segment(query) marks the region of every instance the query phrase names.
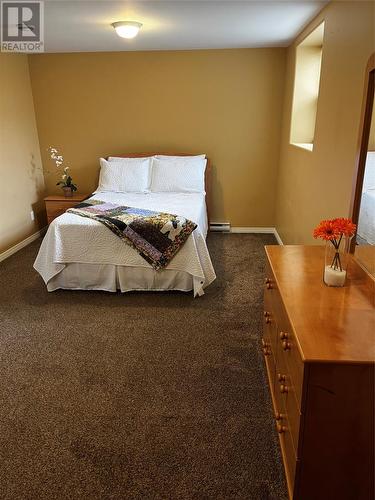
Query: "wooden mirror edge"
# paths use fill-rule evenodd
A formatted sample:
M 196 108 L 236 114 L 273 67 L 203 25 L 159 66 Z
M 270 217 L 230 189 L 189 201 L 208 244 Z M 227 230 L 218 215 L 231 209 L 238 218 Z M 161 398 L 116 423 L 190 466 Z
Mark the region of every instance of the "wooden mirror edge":
M 353 185 L 349 217 L 351 217 L 354 223 L 358 225 L 360 206 L 365 169 L 368 147 L 374 100 L 375 80 L 375 52 L 369 58 L 366 68 L 363 97 L 359 131 L 358 142 L 355 161 L 355 166 L 353 178 Z M 350 249 L 350 253 L 354 254 L 356 240 L 353 238 Z
M 375 84 L 375 51 L 369 58 L 366 69 L 363 94 L 361 115 L 358 139 L 353 180 L 353 186 L 350 207 L 350 216 L 354 223 L 358 225 L 361 204 L 363 184 L 365 173 L 370 134 L 375 102 L 374 100 Z M 373 249 L 375 254 L 375 246 L 367 249 L 368 245 L 362 246 L 356 245 L 356 238 L 353 238 L 350 248 L 353 258 L 356 262 L 375 283 L 375 276 L 372 252 L 368 256 L 368 250 Z M 364 253 L 357 255 L 360 248 L 364 249 Z

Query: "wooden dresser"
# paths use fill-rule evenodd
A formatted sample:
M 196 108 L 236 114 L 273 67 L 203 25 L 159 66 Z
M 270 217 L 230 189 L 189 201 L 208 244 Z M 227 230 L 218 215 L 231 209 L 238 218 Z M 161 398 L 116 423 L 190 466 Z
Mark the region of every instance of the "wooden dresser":
M 65 212 L 69 208 L 73 207 L 84 200 L 90 196 L 89 194 L 78 194 L 74 193 L 72 197 L 67 197 L 60 195 L 51 195 L 45 198 L 44 198 L 47 216 L 48 224 L 49 224 L 57 217 Z
M 375 298 L 375 282 L 352 260 L 349 268 L 347 286 L 333 289 L 324 285 L 322 279 L 324 248 L 315 246 L 266 246 L 267 263 L 264 296 L 264 334 L 262 342 L 275 414 L 275 423 L 279 436 L 290 498 L 297 500 L 372 500 L 374 496 L 374 426 Z

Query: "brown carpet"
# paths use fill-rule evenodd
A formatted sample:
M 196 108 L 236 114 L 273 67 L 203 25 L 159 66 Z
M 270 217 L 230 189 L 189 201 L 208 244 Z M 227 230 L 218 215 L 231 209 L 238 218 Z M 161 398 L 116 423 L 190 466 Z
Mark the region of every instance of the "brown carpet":
M 259 348 L 262 323 L 262 288 L 264 268 L 263 244 L 276 242 L 271 235 L 214 235 L 209 236 L 209 247 L 218 277 L 202 298 L 193 299 L 192 294 L 174 293 L 150 293 L 112 294 L 101 292 L 60 291 L 49 293 L 32 266 L 40 241 L 35 242 L 0 264 L 0 461 L 0 499 L 285 499 L 286 491 L 262 356 Z

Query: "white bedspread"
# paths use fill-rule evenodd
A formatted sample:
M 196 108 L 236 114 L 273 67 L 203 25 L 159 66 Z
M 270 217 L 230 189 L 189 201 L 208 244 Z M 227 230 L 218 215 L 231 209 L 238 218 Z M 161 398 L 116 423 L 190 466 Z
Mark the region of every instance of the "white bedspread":
M 34 267 L 39 272 L 46 284 L 70 263 L 101 264 L 110 264 L 118 266 L 129 266 L 153 269 L 133 248 L 125 243 L 101 223 L 88 218 L 69 213 L 65 213 L 54 220 L 50 225 L 41 245 Z M 216 277 L 206 245 L 207 221 L 205 198 L 203 194 L 195 193 L 151 193 L 145 194 L 131 193 L 97 192 L 91 197 L 97 199 L 128 206 L 168 212 L 183 216 L 199 224 L 180 250 L 165 269 L 187 272 L 201 284 L 201 291 L 213 281 Z

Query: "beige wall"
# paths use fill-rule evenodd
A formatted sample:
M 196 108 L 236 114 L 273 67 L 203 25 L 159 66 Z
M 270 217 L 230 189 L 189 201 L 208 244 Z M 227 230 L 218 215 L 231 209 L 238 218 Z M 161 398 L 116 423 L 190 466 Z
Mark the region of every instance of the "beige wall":
M 57 191 L 58 174 L 45 153 L 49 144 L 61 148 L 82 193 L 96 188 L 99 156 L 137 151 L 158 150 L 206 152 L 213 162 L 213 220 L 228 221 L 237 226 L 276 226 L 285 243 L 314 243 L 311 232 L 320 219 L 349 214 L 365 69 L 368 58 L 375 49 L 374 17 L 375 4 L 371 2 L 333 2 L 326 7 L 289 49 L 252 49 L 152 52 L 49 54 L 28 56 L 46 183 L 49 194 Z M 29 219 L 32 206 L 40 211 L 43 188 L 26 56 L 1 54 L 1 108 L 1 171 L 4 182 L 4 210 L 0 213 L 2 251 L 39 228 Z M 289 144 L 296 45 L 324 20 L 325 29 L 320 89 L 313 152 Z M 15 203 L 17 216 L 11 215 Z
M 0 168 L 1 190 L 0 231 L 0 253 L 34 233 L 44 225 L 43 214 L 43 204 L 44 184 L 31 88 L 27 55 L 0 53 Z M 36 219 L 33 223 L 30 214 L 33 209 L 36 214 Z
M 50 54 L 30 56 L 30 70 L 47 188 L 49 193 L 56 192 L 57 175 L 46 155 L 46 148 L 51 145 L 61 148 L 81 192 L 92 191 L 97 185 L 98 157 L 129 152 L 156 151 L 206 152 L 213 162 L 213 203 L 212 220 L 229 221 L 236 226 L 273 226 L 275 193 L 283 96 L 285 49 L 274 49 L 256 49 L 150 52 Z
M 278 193 L 276 209 L 276 225 L 283 242 L 289 244 L 309 244 L 315 242 L 311 235 L 313 228 L 321 219 L 349 215 L 349 211 L 355 163 L 366 64 L 375 47 L 374 21 L 375 17 L 375 2 L 333 2 L 326 7 L 288 50 L 279 174 L 278 179 Z M 308 151 L 289 144 L 290 120 L 295 62 L 295 48 L 305 35 L 325 19 L 325 28 L 320 87 L 313 152 Z

